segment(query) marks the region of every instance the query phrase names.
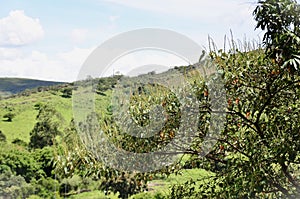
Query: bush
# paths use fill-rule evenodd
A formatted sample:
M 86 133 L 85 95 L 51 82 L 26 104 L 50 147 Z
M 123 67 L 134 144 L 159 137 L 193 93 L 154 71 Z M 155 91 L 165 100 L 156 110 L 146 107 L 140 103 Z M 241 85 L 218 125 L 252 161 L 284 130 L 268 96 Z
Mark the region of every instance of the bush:
M 18 138 L 17 138 L 13 140 L 12 143 L 13 144 L 25 147 L 29 146 L 28 145 L 26 142 Z
M 3 117 L 7 122 L 12 122 L 12 119 L 17 115 L 13 114 L 15 113 L 10 112 L 6 113 Z
M 37 118 L 37 122 L 35 125 L 33 129 L 30 133 L 30 138 L 29 147 L 33 149 L 40 148 L 53 145 L 54 140 L 56 136 L 60 135 L 61 133 L 59 129 L 61 122 L 63 119 L 60 113 L 57 112 L 54 108 L 54 107 L 47 105 L 43 105 L 39 107 L 39 111 L 36 120 Z
M 82 180 L 80 176 L 76 175 L 74 175 L 74 176 L 70 178 L 66 178 L 62 180 L 60 186 L 59 191 L 60 195 L 66 195 L 72 191 L 77 191 L 80 187 L 81 182 L 82 184 Z
M 72 96 L 72 88 L 69 87 L 67 88 L 62 89 L 61 93 L 62 91 L 62 97 L 67 98 L 71 98 Z
M 146 181 L 147 180 L 143 179 L 143 175 L 136 175 L 128 173 L 122 172 L 122 174 L 118 176 L 114 177 L 110 177 L 102 182 L 101 186 L 99 188 L 100 190 L 104 190 L 107 195 L 108 195 L 112 192 L 113 193 L 119 193 L 119 198 L 126 199 L 131 195 L 145 191 L 147 188 Z
M 45 175 L 45 174 L 42 169 L 41 171 L 41 166 L 36 160 L 33 154 L 23 149 L 18 148 L 13 146 L 13 145 L 4 144 L 1 146 L 4 150 L 0 150 L 0 165 L 2 165 L 2 167 L 9 167 L 13 174 L 22 176 L 26 181 L 26 182 L 30 182 L 33 178 L 38 179 Z
M 59 182 L 57 180 L 50 178 L 42 178 L 38 180 L 35 180 L 31 181 L 31 184 L 34 186 L 35 190 L 35 194 L 40 197 L 43 198 L 49 198 L 53 199 L 57 198 L 59 186 Z
M 36 149 L 33 154 L 33 155 L 35 159 L 38 163 L 40 165 L 40 169 L 44 172 L 46 177 L 54 177 L 54 173 L 53 173 L 55 168 L 53 160 L 54 154 L 54 149 L 50 147 L 45 147 L 41 149 Z
M 21 176 L 16 176 L 9 170 L 5 170 L 7 171 L 1 172 L 0 177 L 0 198 L 11 199 L 22 198 L 26 198 L 30 195 L 34 193 L 34 189 L 30 184 L 26 183 L 25 179 Z

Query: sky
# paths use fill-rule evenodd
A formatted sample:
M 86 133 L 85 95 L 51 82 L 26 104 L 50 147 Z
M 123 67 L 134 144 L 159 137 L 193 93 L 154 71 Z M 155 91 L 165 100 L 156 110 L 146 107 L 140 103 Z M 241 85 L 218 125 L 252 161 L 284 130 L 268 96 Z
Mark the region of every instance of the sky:
M 54 0 L 50 1 L 32 0 L 1 0 L 0 15 L 0 77 L 17 77 L 59 81 L 75 81 L 82 65 L 92 51 L 105 41 L 117 35 L 127 31 L 143 28 L 157 28 L 175 31 L 190 38 L 206 49 L 208 45 L 208 34 L 212 37 L 219 49 L 223 47 L 225 35 L 229 36 L 231 29 L 235 39 L 259 40 L 263 35 L 261 30 L 255 30 L 255 24 L 252 13 L 256 5 L 256 0 L 133 0 Z M 187 64 L 184 60 L 180 59 L 174 55 L 158 52 L 145 51 L 126 55 L 113 63 L 114 71 L 119 71 L 123 74 L 133 70 L 138 66 L 152 64 L 170 66 Z

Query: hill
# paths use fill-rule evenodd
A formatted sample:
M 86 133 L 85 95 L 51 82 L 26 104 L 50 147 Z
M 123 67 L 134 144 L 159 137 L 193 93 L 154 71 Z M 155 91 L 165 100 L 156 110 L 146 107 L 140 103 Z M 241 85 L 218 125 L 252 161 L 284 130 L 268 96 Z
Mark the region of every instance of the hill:
M 64 82 L 45 81 L 41 80 L 32 79 L 18 78 L 0 78 L 0 96 L 7 96 L 21 92 L 27 89 L 31 89 L 41 87 L 58 85 L 59 84 L 64 84 Z

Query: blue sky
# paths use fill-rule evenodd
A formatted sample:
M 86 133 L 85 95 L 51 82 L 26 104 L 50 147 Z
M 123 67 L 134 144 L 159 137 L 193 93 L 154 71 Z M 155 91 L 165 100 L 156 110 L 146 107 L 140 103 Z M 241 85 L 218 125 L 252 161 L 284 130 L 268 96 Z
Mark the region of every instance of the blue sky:
M 169 29 L 188 36 L 202 46 L 207 46 L 207 38 L 209 34 L 221 49 L 224 35 L 229 35 L 231 29 L 236 39 L 242 39 L 246 36 L 250 40 L 262 37 L 262 31 L 254 31 L 255 23 L 252 19 L 252 12 L 255 7 L 255 0 L 166 0 L 162 1 L 156 0 L 54 0 L 50 1 L 32 0 L 2 0 L 0 10 L 0 77 L 21 77 L 63 81 L 72 81 L 76 80 L 77 75 L 83 62 L 92 51 L 103 42 L 112 37 L 123 32 L 141 28 L 156 28 Z M 182 65 L 182 61 L 171 55 L 151 53 L 131 55 L 119 61 L 118 65 L 122 65 L 120 71 L 126 74 L 126 68 L 143 64 Z

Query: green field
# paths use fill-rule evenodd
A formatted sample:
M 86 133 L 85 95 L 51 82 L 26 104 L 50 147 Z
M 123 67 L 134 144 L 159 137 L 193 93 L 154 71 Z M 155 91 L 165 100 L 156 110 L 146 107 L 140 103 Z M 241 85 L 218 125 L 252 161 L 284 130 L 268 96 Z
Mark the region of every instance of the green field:
M 53 91 L 54 92 L 42 92 L 34 93 L 29 96 L 23 96 L 12 98 L 4 99 L 0 101 L 0 128 L 2 132 L 6 135 L 8 141 L 10 142 L 17 138 L 27 142 L 29 141 L 29 133 L 33 128 L 36 122 L 36 118 L 38 111 L 34 105 L 41 103 L 50 104 L 54 106 L 57 111 L 61 113 L 64 119 L 62 123 L 64 127 L 71 121 L 72 115 L 72 102 L 70 98 L 66 98 L 60 97 L 61 93 Z M 7 112 L 11 112 L 15 114 L 15 116 L 11 122 L 6 121 L 3 117 Z

